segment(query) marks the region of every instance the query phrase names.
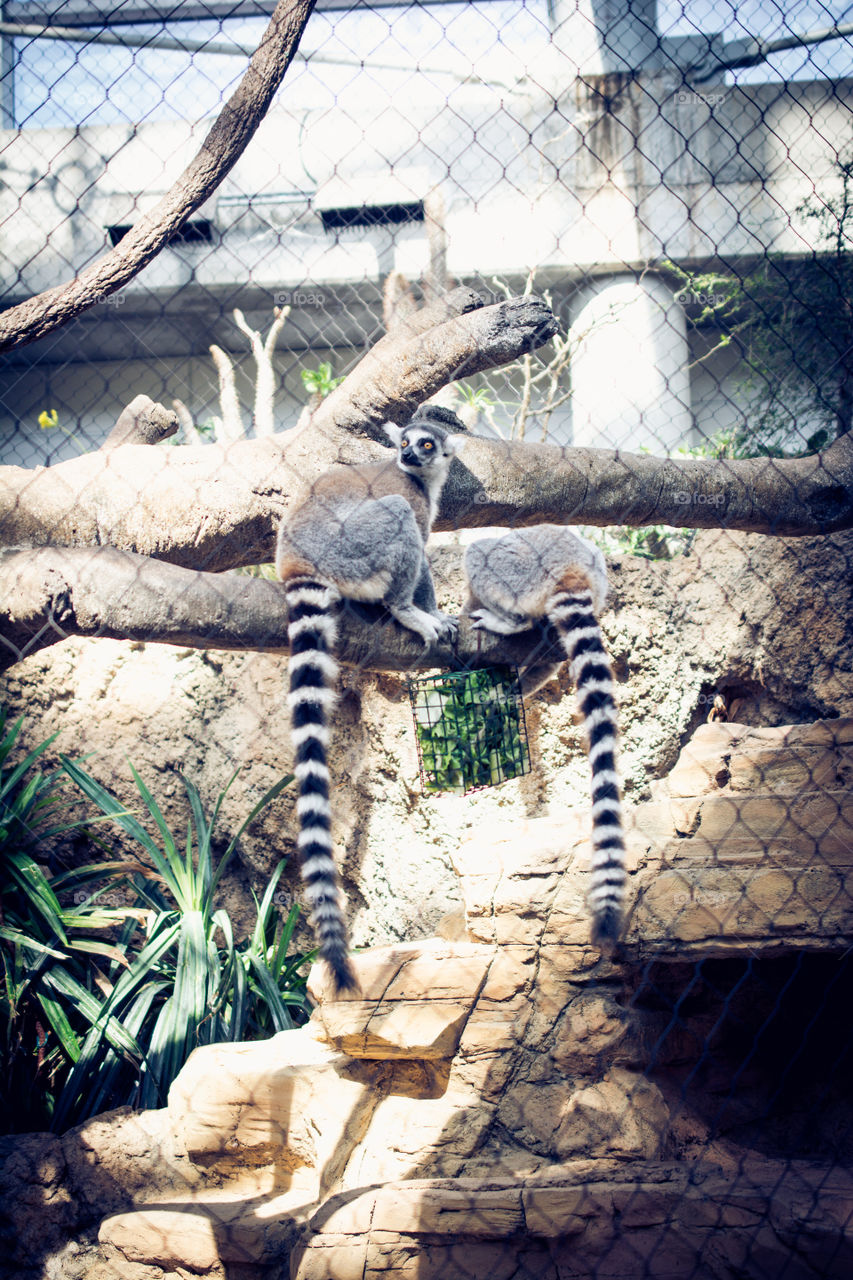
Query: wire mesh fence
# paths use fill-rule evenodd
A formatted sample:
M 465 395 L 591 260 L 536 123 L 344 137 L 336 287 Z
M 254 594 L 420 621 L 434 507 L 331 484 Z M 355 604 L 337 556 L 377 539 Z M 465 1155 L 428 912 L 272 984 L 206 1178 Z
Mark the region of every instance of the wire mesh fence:
M 851 28 L 839 6 L 539 0 L 316 6 L 277 97 L 224 177 L 120 286 L 104 285 L 33 341 L 14 337 L 37 296 L 136 251 L 137 233 L 181 201 L 182 175 L 236 127 L 240 81 L 276 6 L 265 2 L 170 6 L 67 1 L 0 5 L 0 223 L 5 334 L 1 381 L 4 702 L 28 718 L 0 761 L 4 851 L 5 1089 L 40 1089 L 67 1124 L 126 1101 L 170 1109 L 150 1159 L 174 1170 L 173 1199 L 188 1190 L 192 1163 L 229 1185 L 237 1156 L 257 1174 L 251 1199 L 207 1210 L 207 1244 L 185 1244 L 166 1219 L 133 1217 L 137 1266 L 221 1268 L 224 1275 L 484 1277 L 845 1277 L 850 1274 L 851 1034 L 849 1030 L 853 739 L 851 518 L 853 107 Z M 153 889 L 138 881 L 103 882 L 100 899 L 126 919 L 93 925 L 70 869 L 84 847 L 46 841 L 15 759 L 57 729 L 64 752 L 104 749 L 102 783 L 123 794 L 125 753 L 165 773 L 164 826 L 186 817 L 171 774 L 182 769 L 213 797 L 239 765 L 250 781 L 221 811 L 232 832 L 284 770 L 298 776 L 244 833 L 218 937 L 163 918 L 177 948 L 149 971 L 144 999 L 118 972 L 150 943 Z M 322 933 L 333 913 L 328 855 L 340 862 L 355 946 L 359 997 L 342 999 L 318 976 L 320 1039 L 347 1058 L 346 1071 L 278 1039 L 230 1072 L 240 1030 L 276 1032 L 299 977 L 283 953 L 315 942 L 290 907 L 300 892 Z M 168 1071 L 159 1016 L 186 999 L 188 954 L 199 982 Z M 527 699 L 510 689 L 506 721 L 483 683 L 495 663 L 520 667 Z M 59 957 L 74 929 L 108 946 L 89 975 Z M 615 955 L 590 945 L 590 919 L 622 908 L 625 926 Z M 35 1243 L 7 1212 L 14 1266 L 40 1266 Z M 47 932 L 23 942 L 28 875 Z M 76 1054 L 100 1073 L 92 1087 L 77 1066 L 72 1101 L 58 1089 Z M 216 1092 L 229 1079 L 251 1121 L 241 1129 Z M 246 922 L 247 881 L 262 897 L 264 929 Z M 453 437 L 437 488 L 425 453 Z M 48 947 L 73 976 L 44 986 Z M 211 846 L 196 792 L 190 810 L 205 856 Z M 287 1082 L 270 1086 L 276 1054 L 293 1054 Z M 189 1098 L 215 1117 L 201 1137 Z M 289 650 L 292 745 L 282 683 Z M 196 1076 L 173 1077 L 197 1044 Z M 121 1250 L 126 1221 L 101 1237 Z M 127 859 L 127 823 L 112 850 Z

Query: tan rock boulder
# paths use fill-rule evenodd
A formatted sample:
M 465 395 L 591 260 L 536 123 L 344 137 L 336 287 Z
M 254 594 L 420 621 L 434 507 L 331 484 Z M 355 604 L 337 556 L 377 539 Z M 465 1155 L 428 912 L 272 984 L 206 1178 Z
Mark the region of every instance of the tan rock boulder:
M 354 1077 L 348 1070 L 350 1059 L 318 1041 L 311 1025 L 261 1041 L 204 1046 L 193 1053 L 169 1093 L 169 1115 L 175 1132 L 194 1162 L 208 1165 L 237 1182 L 255 1167 L 266 1168 L 266 1187 L 299 1182 L 308 1198 L 321 1194 L 321 1180 L 333 1180 L 360 1135 L 377 1100 L 369 1079 Z M 253 1186 L 258 1175 L 250 1173 Z
M 471 943 L 448 943 L 436 939 L 410 945 L 379 948 L 352 958 L 360 992 L 336 999 L 328 978 L 319 967 L 312 972 L 309 990 L 320 1003 L 315 1016 L 318 1036 L 334 1048 L 353 1057 L 377 1060 L 396 1058 L 427 1060 L 452 1058 L 495 955 L 495 948 Z
M 710 1161 L 690 1166 L 664 1161 L 573 1160 L 521 1180 L 463 1178 L 409 1182 L 366 1191 L 355 1200 L 332 1200 L 312 1217 L 310 1231 L 290 1255 L 290 1280 L 401 1280 L 509 1280 L 521 1276 L 560 1280 L 567 1276 L 593 1276 L 616 1280 L 642 1275 L 647 1280 L 668 1280 L 681 1275 L 707 1276 L 745 1274 L 784 1275 L 791 1265 L 792 1249 L 808 1259 L 814 1275 L 847 1276 L 853 1263 L 853 1241 L 848 1224 L 852 1180 L 845 1170 L 830 1175 L 819 1165 L 754 1158 L 735 1175 Z
M 77 1201 L 68 1184 L 68 1172 L 61 1141 L 56 1135 L 35 1133 L 0 1138 L 0 1258 L 23 1269 L 32 1257 L 62 1247 L 83 1216 Z
M 555 1082 L 552 1074 L 543 1081 L 520 1084 L 507 1093 L 497 1110 L 500 1121 L 517 1141 L 534 1152 L 562 1160 L 582 1155 L 599 1156 L 628 1156 L 639 1159 L 650 1159 L 660 1154 L 665 1145 L 669 1122 L 669 1111 L 658 1088 L 638 1073 L 614 1067 L 593 1084 L 571 1079 Z
M 759 729 L 730 723 L 702 725 L 684 749 L 653 804 L 637 809 L 636 829 L 647 840 L 647 852 L 635 885 L 636 898 L 628 938 L 641 955 L 682 953 L 686 955 L 773 954 L 794 946 L 815 950 L 853 936 L 853 886 L 849 874 L 853 856 L 853 796 L 848 783 L 853 774 L 853 718 Z
M 82 1206 L 101 1215 L 123 1209 L 133 1203 L 202 1187 L 206 1178 L 205 1171 L 192 1162 L 167 1109 L 137 1111 L 125 1106 L 87 1121 L 64 1134 L 61 1140 L 70 1182 Z

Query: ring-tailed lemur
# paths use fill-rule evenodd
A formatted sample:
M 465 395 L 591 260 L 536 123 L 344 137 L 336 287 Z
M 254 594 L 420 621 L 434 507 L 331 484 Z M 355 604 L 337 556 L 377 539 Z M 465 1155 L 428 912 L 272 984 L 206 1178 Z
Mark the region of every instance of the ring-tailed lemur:
M 327 716 L 335 700 L 334 685 L 338 671 L 335 653 L 337 607 L 341 599 L 382 604 L 396 620 L 429 643 L 456 636 L 457 620 L 438 611 L 425 548 L 457 442 L 446 429 L 449 424 L 462 425 L 448 410 L 422 405 L 405 429 L 388 423 L 384 429 L 397 448 L 396 460 L 358 466 L 334 465 L 315 480 L 310 497 L 282 524 L 277 543 L 276 570 L 285 587 L 289 614 L 291 722 L 299 796 L 297 806 L 301 870 L 321 958 L 329 964 L 338 991 L 357 986 L 350 961 L 342 891 L 332 853 L 327 750 L 330 734 Z
M 546 618 L 560 634 L 576 688 L 577 705 L 584 721 L 591 775 L 592 815 L 592 878 L 587 900 L 592 916 L 592 940 L 605 954 L 611 954 L 622 930 L 622 913 L 627 881 L 619 780 L 614 762 L 618 733 L 613 677 L 597 619 L 607 595 L 606 566 L 599 550 L 565 527 L 545 524 L 516 530 L 502 537 L 478 540 L 467 548 L 464 562 L 470 590 L 468 610 L 473 627 L 508 635 L 528 628 Z M 523 692 L 533 692 L 558 669 L 559 663 L 533 665 L 521 673 Z

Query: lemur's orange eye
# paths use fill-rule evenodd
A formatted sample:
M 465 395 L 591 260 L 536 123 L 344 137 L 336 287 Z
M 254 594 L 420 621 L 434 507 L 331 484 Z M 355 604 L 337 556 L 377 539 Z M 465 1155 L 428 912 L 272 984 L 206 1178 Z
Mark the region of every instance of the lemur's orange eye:
M 403 448 L 407 448 L 409 444 L 409 442 L 408 438 L 403 438 L 401 441 L 401 447 Z
M 433 450 L 434 446 L 433 442 L 429 441 L 422 442 L 424 450 Z

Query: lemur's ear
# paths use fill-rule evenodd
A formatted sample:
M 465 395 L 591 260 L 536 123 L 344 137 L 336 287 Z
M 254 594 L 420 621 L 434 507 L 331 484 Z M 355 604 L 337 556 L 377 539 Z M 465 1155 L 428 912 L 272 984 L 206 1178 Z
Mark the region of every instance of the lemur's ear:
M 403 435 L 403 429 L 400 427 L 390 422 L 383 423 L 383 428 L 386 434 L 395 446 L 399 446 L 401 440 Z

